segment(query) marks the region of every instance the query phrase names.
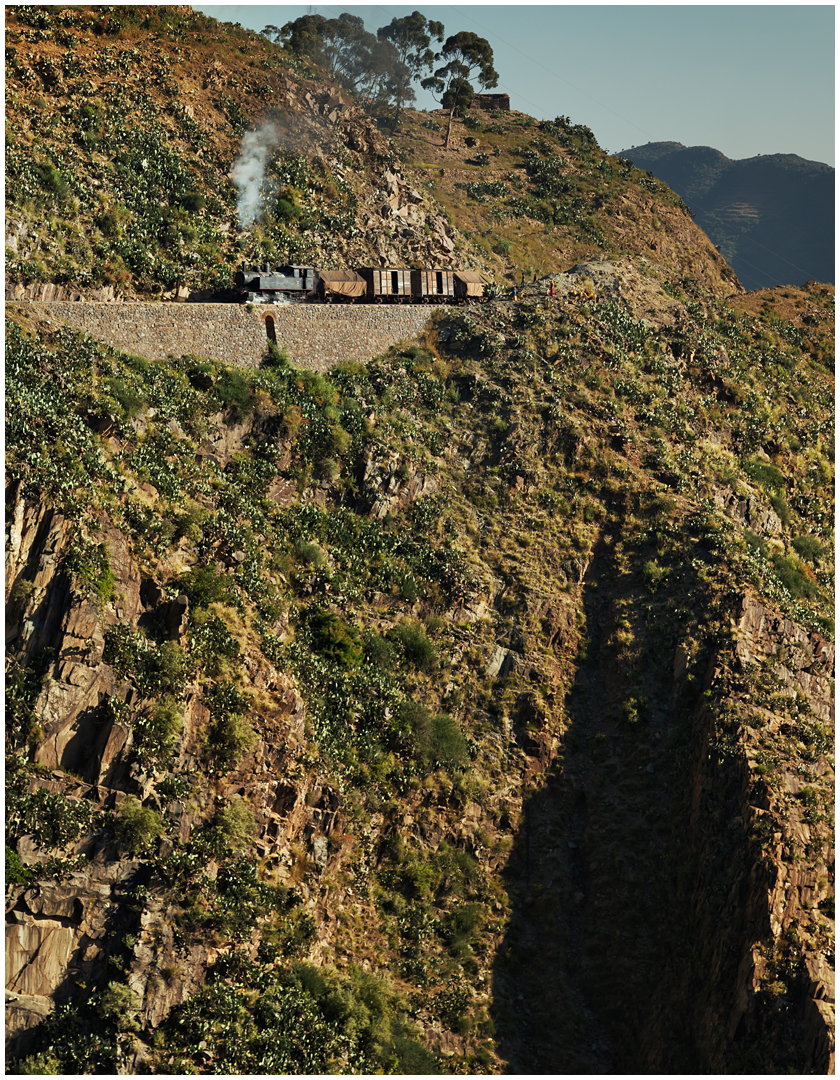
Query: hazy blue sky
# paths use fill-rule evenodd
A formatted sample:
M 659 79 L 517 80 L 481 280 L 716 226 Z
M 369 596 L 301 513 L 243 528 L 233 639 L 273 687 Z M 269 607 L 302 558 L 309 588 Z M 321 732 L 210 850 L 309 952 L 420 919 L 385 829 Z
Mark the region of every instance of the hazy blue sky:
M 734 159 L 774 153 L 790 153 L 834 165 L 834 5 L 602 6 L 457 4 L 396 6 L 347 3 L 334 5 L 193 5 L 211 16 L 259 31 L 267 24 L 281 25 L 313 10 L 330 19 L 347 10 L 361 16 L 370 32 L 415 10 L 444 23 L 447 35 L 466 29 L 486 38 L 494 50 L 500 89 L 510 94 L 511 107 L 542 119 L 563 115 L 591 127 L 602 147 L 611 153 L 656 140 L 712 146 Z M 417 108 L 437 108 L 433 99 L 418 88 Z

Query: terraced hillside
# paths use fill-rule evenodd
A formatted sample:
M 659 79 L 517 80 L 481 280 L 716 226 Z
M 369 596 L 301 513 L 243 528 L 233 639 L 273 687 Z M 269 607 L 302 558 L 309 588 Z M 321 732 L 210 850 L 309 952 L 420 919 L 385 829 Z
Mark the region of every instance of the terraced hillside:
M 772 154 L 734 161 L 710 147 L 685 147 L 678 143 L 652 143 L 621 152 L 638 166 L 651 172 L 678 191 L 697 215 L 696 220 L 717 245 L 747 287 L 754 289 L 810 278 L 833 283 L 835 271 L 834 232 L 834 168 L 820 162 L 809 161 L 793 154 Z

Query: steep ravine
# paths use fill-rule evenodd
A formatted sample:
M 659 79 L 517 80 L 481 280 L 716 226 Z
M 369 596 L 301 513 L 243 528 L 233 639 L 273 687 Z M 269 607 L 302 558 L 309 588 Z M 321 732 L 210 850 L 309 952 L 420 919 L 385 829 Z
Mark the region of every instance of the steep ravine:
M 833 995 L 833 980 L 819 954 L 793 956 L 778 966 L 787 983 L 769 990 L 765 956 L 782 928 L 773 913 L 790 871 L 781 845 L 768 856 L 752 830 L 762 780 L 744 747 L 723 751 L 713 717 L 733 688 L 724 674 L 747 655 L 806 638 L 815 714 L 829 709 L 833 646 L 774 616 L 748 595 L 737 601 L 726 623 L 710 617 L 708 643 L 689 663 L 683 644 L 660 630 L 643 593 L 635 595 L 627 565 L 621 570 L 611 551 L 612 536 L 599 537 L 579 592 L 585 618 L 576 674 L 568 696 L 569 723 L 556 765 L 523 804 L 522 823 L 507 870 L 513 906 L 510 925 L 494 969 L 494 1013 L 500 1051 L 512 1072 L 687 1073 L 802 1070 L 817 1073 L 833 1070 L 833 1041 L 823 999 Z M 640 655 L 617 664 L 615 635 L 618 610 L 634 612 L 634 643 L 644 642 Z M 825 869 L 819 859 L 800 853 L 810 865 L 797 878 L 812 888 Z M 829 764 L 819 756 L 800 771 L 823 776 Z M 757 647 L 750 625 L 760 621 L 764 632 Z M 767 1011 L 768 992 L 778 996 L 774 1014 Z M 627 717 L 630 699 L 638 703 L 639 715 Z
M 189 357 L 148 362 L 30 317 L 7 325 L 7 801 L 12 883 L 6 900 L 10 1065 L 73 1072 L 557 1072 L 827 1072 L 833 1060 L 832 825 L 831 463 L 828 352 L 805 352 L 796 326 L 778 322 L 772 363 L 765 324 L 705 297 L 705 306 L 678 299 L 636 265 L 622 260 L 555 276 L 555 294 L 449 312 L 420 339 L 366 365 L 345 364 L 323 375 L 293 369 L 278 357 L 252 373 Z M 319 1045 L 287 1044 L 307 1021 L 319 1030 Z M 584 301 L 571 286 L 586 275 L 605 298 Z M 352 1041 L 377 1000 L 377 1025 Z M 797 302 L 830 305 L 812 292 Z

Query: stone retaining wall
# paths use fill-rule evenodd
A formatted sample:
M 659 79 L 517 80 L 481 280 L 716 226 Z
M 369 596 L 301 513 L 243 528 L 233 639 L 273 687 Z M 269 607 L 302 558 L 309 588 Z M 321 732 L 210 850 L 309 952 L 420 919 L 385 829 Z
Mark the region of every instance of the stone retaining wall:
M 344 360 L 369 361 L 397 342 L 415 337 L 427 325 L 432 311 L 424 306 L 297 305 L 257 305 L 250 311 L 243 306 L 227 304 L 50 302 L 37 304 L 41 313 L 67 323 L 116 348 L 152 359 L 191 354 L 242 366 L 257 367 L 267 351 L 267 341 L 272 331 L 279 346 L 285 347 L 293 365 L 323 371 Z

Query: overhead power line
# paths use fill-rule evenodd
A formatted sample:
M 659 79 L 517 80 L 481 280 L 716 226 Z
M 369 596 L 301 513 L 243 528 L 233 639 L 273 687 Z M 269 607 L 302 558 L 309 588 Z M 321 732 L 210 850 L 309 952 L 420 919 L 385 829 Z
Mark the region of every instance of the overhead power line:
M 655 139 L 654 135 L 639 125 L 627 118 L 562 76 L 556 71 L 519 49 L 508 41 L 502 39 L 496 34 L 489 30 L 468 14 L 461 9 L 453 7 L 452 10 L 457 12 L 474 23 L 477 27 L 493 37 L 498 41 L 502 41 L 506 48 L 513 50 L 531 63 L 536 65 L 550 74 L 559 81 L 570 87 L 626 123 L 647 135 L 651 139 Z M 511 91 L 524 101 L 536 108 L 541 110 L 542 106 L 530 101 L 518 92 Z

